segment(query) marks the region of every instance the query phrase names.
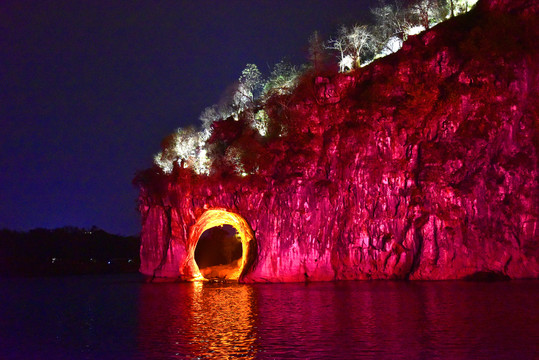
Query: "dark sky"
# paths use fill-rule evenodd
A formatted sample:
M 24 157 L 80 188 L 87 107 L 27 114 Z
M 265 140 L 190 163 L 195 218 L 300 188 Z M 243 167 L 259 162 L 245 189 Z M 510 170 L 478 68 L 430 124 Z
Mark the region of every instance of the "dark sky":
M 87 228 L 94 225 L 116 234 L 138 234 L 140 227 L 136 206 L 137 190 L 130 184 L 135 172 L 151 166 L 152 156 L 159 151 L 161 139 L 179 127 L 199 123 L 198 116 L 204 108 L 217 102 L 226 88 L 236 80 L 247 63 L 255 63 L 266 75 L 275 63 L 285 57 L 297 65 L 306 62 L 306 40 L 315 29 L 327 38 L 341 25 L 359 22 L 369 16 L 369 7 L 374 1 L 315 0 L 249 1 L 220 0 L 202 1 L 38 1 L 2 0 L 0 4 L 0 228 L 27 230 L 38 227 L 53 228 L 67 225 Z

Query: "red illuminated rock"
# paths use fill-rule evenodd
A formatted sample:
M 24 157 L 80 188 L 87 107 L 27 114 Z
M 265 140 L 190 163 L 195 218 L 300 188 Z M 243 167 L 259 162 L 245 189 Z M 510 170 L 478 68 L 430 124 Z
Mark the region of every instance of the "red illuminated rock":
M 535 278 L 539 277 L 538 172 L 539 57 L 536 41 L 539 34 L 536 2 L 496 0 L 480 3 L 476 10 L 448 21 L 408 40 L 401 51 L 348 74 L 308 74 L 293 94 L 268 101 L 266 109 L 275 126 L 287 128 L 287 135 L 255 140 L 244 149 L 258 166 L 258 173 L 243 177 L 219 170 L 210 176 L 198 176 L 186 169 L 176 169 L 172 175 L 165 176 L 151 169 L 139 175 L 137 182 L 141 187 L 139 208 L 142 216 L 141 272 L 149 276 L 189 280 L 200 276 L 192 254 L 202 228 L 197 222 L 207 209 L 223 209 L 239 215 L 254 234 L 240 279 L 247 282 L 352 279 L 458 279 L 484 273 L 517 278 Z

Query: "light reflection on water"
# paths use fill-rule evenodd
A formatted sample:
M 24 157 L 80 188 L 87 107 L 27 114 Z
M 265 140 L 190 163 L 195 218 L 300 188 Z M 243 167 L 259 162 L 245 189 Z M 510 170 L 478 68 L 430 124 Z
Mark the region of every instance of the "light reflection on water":
M 341 359 L 539 359 L 539 281 L 513 281 L 493 283 L 455 282 L 405 282 L 379 281 L 296 284 L 225 284 L 189 283 L 148 284 L 133 275 L 0 279 L 0 359 L 155 359 L 232 358 L 279 359 L 284 358 Z
M 146 355 L 158 358 L 166 355 L 187 356 L 224 359 L 233 357 L 254 358 L 257 352 L 257 301 L 254 287 L 240 284 L 215 284 L 197 282 L 186 284 L 145 284 L 142 288 L 139 338 L 141 342 L 141 348 Z
M 191 284 L 144 284 L 141 289 L 139 336 L 139 348 L 146 358 L 161 358 L 169 356 L 180 358 L 317 358 L 321 359 L 364 358 L 428 359 L 516 358 L 525 359 L 539 357 L 539 281 L 525 282 L 483 283 L 451 282 L 355 282 L 296 284 L 256 284 L 252 285 L 195 283 Z
M 194 290 L 191 312 L 193 321 L 191 331 L 192 338 L 191 343 L 196 352 L 202 354 L 210 354 L 218 358 L 243 355 L 248 356 L 256 353 L 256 319 L 257 309 L 252 287 L 239 285 L 214 287 L 199 282 L 193 284 Z

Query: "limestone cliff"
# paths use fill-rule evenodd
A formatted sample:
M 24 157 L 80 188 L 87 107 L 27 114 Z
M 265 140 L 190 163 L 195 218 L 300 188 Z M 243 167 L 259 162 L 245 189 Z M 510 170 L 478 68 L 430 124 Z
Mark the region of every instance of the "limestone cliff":
M 492 273 L 513 278 L 539 277 L 538 168 L 539 60 L 537 42 L 539 31 L 536 1 L 482 1 L 470 13 L 456 17 L 408 40 L 400 51 L 346 75 L 330 71 L 307 73 L 292 95 L 276 95 L 264 105 L 271 122 L 269 136 L 254 138 L 242 121 L 218 124 L 212 139 L 222 147 L 234 146 L 242 150 L 246 168 L 257 170 L 244 177 L 227 171 L 224 165 L 207 177 L 179 167 L 169 176 L 150 168 L 135 179 L 140 188 L 139 207 L 142 219 L 141 273 L 151 276 L 189 280 L 201 276 L 192 254 L 202 231 L 210 225 L 229 224 L 242 229 L 245 256 L 239 277 L 243 282 L 354 279 L 457 279 L 480 273 Z M 228 220 L 210 220 L 207 209 L 223 209 L 234 215 Z

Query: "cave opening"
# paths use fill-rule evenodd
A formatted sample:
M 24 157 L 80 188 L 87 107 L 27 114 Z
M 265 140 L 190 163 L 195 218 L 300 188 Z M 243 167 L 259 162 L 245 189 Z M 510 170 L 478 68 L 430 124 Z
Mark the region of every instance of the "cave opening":
M 242 263 L 243 249 L 241 238 L 236 229 L 232 225 L 226 224 L 210 228 L 204 231 L 197 242 L 194 255 L 195 260 L 203 277 L 207 279 L 229 279 L 234 277 L 233 275 L 237 273 L 241 267 Z
M 190 229 L 188 246 L 189 256 L 188 265 L 192 270 L 192 280 L 236 280 L 241 282 L 248 273 L 256 266 L 258 253 L 256 240 L 252 229 L 245 219 L 240 215 L 222 208 L 214 208 L 205 210 Z

